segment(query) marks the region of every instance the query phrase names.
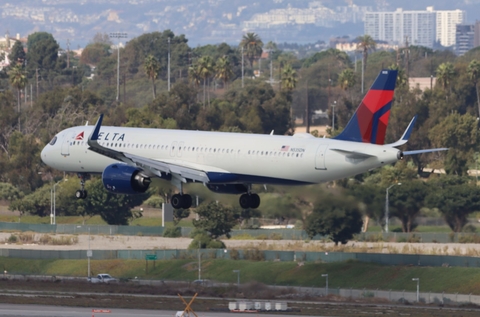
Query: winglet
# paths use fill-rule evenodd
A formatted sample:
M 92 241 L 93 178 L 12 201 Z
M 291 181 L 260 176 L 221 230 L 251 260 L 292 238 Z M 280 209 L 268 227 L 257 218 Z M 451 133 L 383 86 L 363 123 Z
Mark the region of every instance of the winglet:
M 393 143 L 389 144 L 385 145 L 387 146 L 392 147 L 397 147 L 402 145 L 408 142 L 409 139 L 415 124 L 417 117 L 417 115 L 415 115 L 410 122 L 407 128 L 404 132 L 401 138 L 397 141 Z

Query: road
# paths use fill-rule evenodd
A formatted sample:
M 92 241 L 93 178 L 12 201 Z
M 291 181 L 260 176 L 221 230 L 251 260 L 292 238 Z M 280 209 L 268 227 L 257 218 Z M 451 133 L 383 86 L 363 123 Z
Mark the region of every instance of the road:
M 92 313 L 92 308 L 66 307 L 47 306 L 35 305 L 24 305 L 0 304 L 0 316 L 19 317 L 29 316 L 62 317 L 84 317 L 88 316 L 103 317 L 129 317 L 133 316 L 140 317 L 174 317 L 176 312 L 172 311 L 154 310 L 128 309 L 104 308 L 102 309 L 110 311 L 110 313 Z M 238 316 L 238 313 L 218 312 L 201 312 L 196 314 L 200 317 L 225 317 Z M 277 317 L 280 315 L 268 314 L 262 314 L 262 317 Z M 281 314 L 281 316 L 290 317 L 294 315 Z

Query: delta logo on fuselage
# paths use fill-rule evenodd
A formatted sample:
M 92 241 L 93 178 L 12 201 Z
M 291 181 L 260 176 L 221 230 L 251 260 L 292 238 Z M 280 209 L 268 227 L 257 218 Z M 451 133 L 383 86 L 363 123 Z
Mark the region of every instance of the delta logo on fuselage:
M 99 132 L 98 139 L 98 141 L 124 141 L 125 135 L 125 133 L 111 133 Z M 84 138 L 84 131 L 83 131 L 80 133 L 76 135 L 75 140 L 83 140 Z

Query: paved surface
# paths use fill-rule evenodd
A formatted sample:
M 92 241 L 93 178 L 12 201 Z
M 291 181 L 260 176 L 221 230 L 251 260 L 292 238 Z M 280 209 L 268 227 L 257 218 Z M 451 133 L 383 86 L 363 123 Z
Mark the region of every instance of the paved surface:
M 68 317 L 83 317 L 87 316 L 108 317 L 122 317 L 126 316 L 151 317 L 174 317 L 176 312 L 172 311 L 152 310 L 130 309 L 102 308 L 101 310 L 108 311 L 104 313 L 96 312 L 89 308 L 67 307 L 46 306 L 34 305 L 24 305 L 0 304 L 0 316 L 18 317 L 29 316 Z M 204 312 L 197 312 L 198 317 L 225 317 L 238 316 L 238 313 Z M 277 317 L 280 315 L 268 314 L 262 314 L 262 316 L 269 317 Z M 289 317 L 294 315 L 281 314 L 281 316 Z

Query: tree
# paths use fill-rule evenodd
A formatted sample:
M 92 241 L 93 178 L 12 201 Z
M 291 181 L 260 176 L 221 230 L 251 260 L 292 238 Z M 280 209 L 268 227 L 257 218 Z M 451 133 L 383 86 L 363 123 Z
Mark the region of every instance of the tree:
M 96 65 L 103 59 L 111 55 L 110 51 L 110 47 L 109 45 L 105 43 L 95 42 L 96 43 L 89 44 L 84 48 L 81 54 L 80 59 L 81 62 L 88 65 Z
M 227 82 L 231 79 L 233 75 L 233 71 L 228 56 L 223 56 L 225 57 L 220 57 L 217 61 L 215 65 L 215 70 L 216 74 L 215 77 L 223 81 L 223 84 L 226 89 L 227 85 Z
M 362 215 L 358 207 L 358 204 L 350 197 L 330 195 L 326 195 L 316 203 L 312 213 L 307 217 L 305 230 L 312 239 L 316 235 L 328 235 L 337 246 L 339 242 L 345 245 L 349 240 L 353 238 L 353 235 L 361 231 L 362 223 Z
M 350 194 L 357 199 L 357 201 L 361 202 L 363 206 L 363 212 L 368 218 L 365 220 L 364 227 L 365 232 L 368 228 L 369 219 L 374 219 L 378 225 L 379 224 L 382 223 L 385 215 L 384 207 L 385 201 L 385 194 L 383 189 L 377 184 L 362 183 L 360 184 L 354 184 L 349 186 L 349 194 Z
M 140 205 L 149 197 L 151 192 L 149 191 L 143 194 L 129 195 L 119 195 L 108 192 L 104 187 L 101 179 L 97 179 L 86 183 L 86 189 L 88 192 L 88 196 L 85 200 L 85 209 L 90 211 L 90 213 L 100 215 L 102 219 L 110 225 L 128 225 L 128 221 L 136 217 L 141 217 L 140 213 L 133 214 L 132 209 L 133 208 Z
M 11 85 L 15 88 L 17 89 L 17 111 L 20 112 L 21 98 L 21 90 L 25 88 L 28 82 L 27 74 L 26 73 L 22 67 L 22 66 L 18 64 L 13 67 L 9 72 L 10 80 Z
M 145 73 L 152 82 L 153 99 L 157 98 L 156 97 L 156 89 L 155 80 L 158 76 L 158 73 L 160 69 L 160 65 L 157 59 L 152 55 L 148 55 L 145 59 L 144 64 Z
M 296 72 L 292 67 L 290 64 L 286 64 L 282 70 L 282 75 L 281 79 L 282 85 L 282 89 L 286 90 L 291 92 L 291 91 L 295 89 L 297 83 Z
M 480 188 L 474 185 L 468 184 L 459 184 L 455 185 L 449 185 L 439 186 L 427 196 L 426 201 L 428 206 L 432 208 L 438 208 L 442 213 L 446 222 L 454 232 L 461 232 L 463 228 L 468 222 L 467 217 L 472 213 L 480 210 Z
M 402 223 L 402 232 L 411 232 L 416 226 L 415 219 L 420 213 L 421 208 L 425 205 L 424 201 L 429 192 L 429 188 L 427 184 L 421 181 L 404 181 L 401 186 L 396 186 L 395 189 L 389 192 L 389 203 L 390 215 L 393 217 L 397 217 Z
M 27 56 L 28 63 L 27 68 L 32 71 L 38 68 L 48 72 L 54 70 L 56 66 L 58 57 L 59 46 L 58 44 L 50 33 L 42 32 L 37 32 L 28 36 L 28 40 L 27 45 L 28 49 Z
M 246 56 L 249 61 L 251 67 L 253 67 L 253 63 L 255 59 L 260 57 L 262 53 L 263 42 L 262 41 L 259 36 L 255 33 L 246 33 L 242 38 L 241 43 L 240 41 L 240 46 L 243 47 L 245 56 Z
M 342 70 L 340 74 L 339 73 L 338 81 L 339 85 L 345 92 L 350 91 L 350 89 L 354 87 L 356 83 L 356 79 L 355 74 L 353 70 L 349 68 Z M 353 104 L 353 97 L 351 97 L 351 101 Z
M 473 59 L 469 64 L 467 68 L 467 72 L 475 87 L 477 99 L 477 106 L 478 110 L 477 117 L 479 117 L 480 119 L 480 97 L 478 87 L 478 80 L 480 76 L 480 64 L 477 60 Z
M 477 122 L 476 118 L 469 114 L 461 115 L 456 112 L 444 118 L 441 122 L 430 129 L 429 136 L 434 146 L 450 148 L 446 153 L 445 162 L 445 170 L 447 174 L 466 175 L 468 171 L 468 164 L 471 160 L 474 152 L 478 149 L 478 145 L 480 140 L 480 135 L 478 132 Z
M 196 210 L 199 218 L 198 220 L 193 220 L 193 225 L 198 229 L 204 230 L 209 233 L 212 239 L 218 239 L 219 237 L 224 235 L 230 238 L 230 234 L 231 230 L 237 223 L 237 218 L 232 208 L 226 207 L 219 203 L 211 202 L 212 203 L 204 204 L 200 205 Z
M 440 65 L 439 65 L 436 72 L 438 81 L 441 85 L 444 90 L 449 89 L 450 92 L 451 90 L 451 84 L 453 79 L 455 75 L 455 70 L 453 64 L 449 62 L 447 62 Z
M 215 65 L 214 61 L 213 60 L 210 56 L 203 56 L 198 60 L 197 65 L 198 69 L 198 73 L 203 79 L 204 93 L 203 100 L 203 104 L 205 108 L 206 96 L 206 88 L 208 80 L 212 77 L 214 71 Z
M 9 58 L 11 62 L 19 65 L 23 67 L 25 65 L 26 55 L 23 45 L 20 41 L 16 41 L 11 50 L 10 55 L 9 53 Z
M 364 83 L 364 77 L 366 69 L 367 64 L 368 52 L 374 50 L 376 47 L 376 43 L 370 35 L 366 35 L 362 36 L 357 37 L 357 50 L 358 50 L 362 51 L 363 58 L 362 79 L 362 83 Z M 362 94 L 364 88 L 362 84 Z

